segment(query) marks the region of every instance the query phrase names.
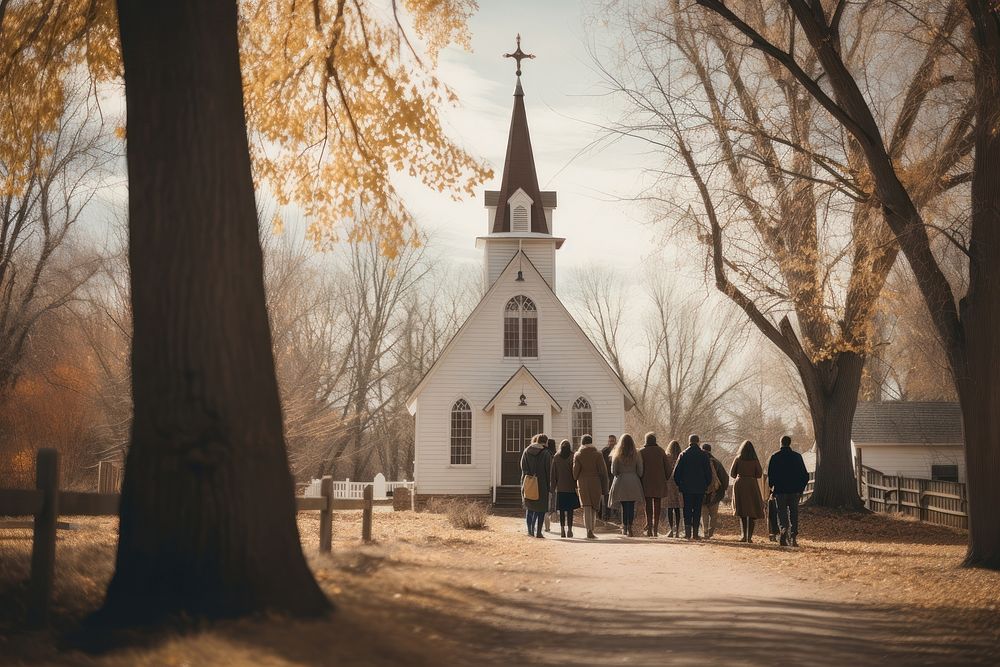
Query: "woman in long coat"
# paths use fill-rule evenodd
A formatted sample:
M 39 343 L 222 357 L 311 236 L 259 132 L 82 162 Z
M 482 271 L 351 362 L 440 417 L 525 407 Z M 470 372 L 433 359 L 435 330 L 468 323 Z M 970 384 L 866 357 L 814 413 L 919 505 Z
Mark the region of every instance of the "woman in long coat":
M 561 537 L 573 538 L 573 531 L 574 511 L 581 506 L 577 492 L 576 480 L 573 475 L 573 453 L 570 441 L 564 439 L 560 444 L 559 451 L 553 458 L 551 472 L 551 483 L 556 495 L 555 507 L 559 512 L 559 516 L 561 531 Z
M 634 536 L 632 527 L 634 519 L 636 503 L 641 503 L 645 500 L 641 478 L 643 471 L 643 459 L 637 452 L 634 441 L 631 435 L 626 433 L 622 435 L 612 454 L 612 473 L 614 480 L 611 485 L 610 502 L 611 506 L 620 505 L 622 512 L 622 534 L 630 537 Z
M 658 528 L 661 511 L 661 500 L 667 493 L 667 487 L 672 471 L 672 466 L 668 467 L 668 460 L 666 452 L 657 443 L 655 434 L 650 432 L 645 435 L 644 445 L 640 452 L 643 465 L 643 473 L 641 479 L 645 501 L 646 527 L 646 536 L 658 537 Z
M 573 470 L 573 476 L 577 483 L 580 503 L 583 507 L 587 538 L 596 539 L 594 532 L 596 511 L 601 505 L 602 497 L 608 493 L 608 470 L 601 453 L 594 447 L 592 435 L 584 435 L 581 439 L 581 446 L 574 455 Z
M 522 497 L 526 513 L 526 522 L 529 534 L 542 539 L 542 526 L 544 514 L 548 511 L 551 466 L 552 456 L 546 447 L 547 443 L 547 436 L 539 434 L 532 438 L 532 442 L 524 451 L 521 458 L 522 484 Z M 534 500 L 523 498 L 525 478 L 530 475 L 537 479 L 538 491 L 538 498 Z
M 758 480 L 763 476 L 762 467 L 751 441 L 745 440 L 740 448 L 738 454 L 731 467 L 730 476 L 736 480 L 733 489 L 733 502 L 734 514 L 740 517 L 742 534 L 740 542 L 751 543 L 756 520 L 764 517 L 764 504 Z
M 672 477 L 672 471 L 681 453 L 681 446 L 678 440 L 673 440 L 669 445 L 666 453 L 667 463 L 669 470 L 665 494 L 662 501 L 662 506 L 666 508 L 669 527 L 668 537 L 679 537 L 681 526 L 681 510 L 683 506 L 683 500 L 679 488 Z

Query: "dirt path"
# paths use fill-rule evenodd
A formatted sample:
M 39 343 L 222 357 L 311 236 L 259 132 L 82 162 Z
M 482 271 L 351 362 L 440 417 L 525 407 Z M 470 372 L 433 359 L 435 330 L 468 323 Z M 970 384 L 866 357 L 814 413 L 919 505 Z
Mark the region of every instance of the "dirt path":
M 524 655 L 534 664 L 704 665 L 715 663 L 746 665 L 812 665 L 996 664 L 1000 659 L 996 646 L 974 636 L 939 610 L 933 612 L 860 602 L 862 591 L 853 583 L 806 582 L 762 567 L 743 557 L 750 550 L 775 549 L 768 541 L 750 546 L 729 539 L 695 543 L 665 538 L 624 538 L 605 531 L 597 541 L 548 539 L 541 549 L 555 576 L 543 584 L 542 604 L 534 605 L 535 591 L 520 591 L 521 611 L 536 618 L 536 627 L 523 629 Z M 519 540 L 520 523 L 512 518 L 506 528 Z

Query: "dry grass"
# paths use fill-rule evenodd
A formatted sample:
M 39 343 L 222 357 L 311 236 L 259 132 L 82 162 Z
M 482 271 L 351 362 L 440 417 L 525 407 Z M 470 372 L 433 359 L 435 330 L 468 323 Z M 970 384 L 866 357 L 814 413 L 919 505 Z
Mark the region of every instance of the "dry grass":
M 767 541 L 766 522 L 759 522 L 754 545 L 738 544 L 738 527 L 734 517 L 728 516 L 719 545 L 733 542 L 731 551 L 734 557 L 752 561 L 767 569 L 778 571 L 801 581 L 823 581 L 854 588 L 857 599 L 874 602 L 889 601 L 909 606 L 934 607 L 952 606 L 976 612 L 995 613 L 999 610 L 1000 573 L 959 567 L 965 553 L 967 536 L 964 531 L 926 524 L 896 515 L 874 514 L 844 514 L 818 508 L 807 508 L 800 513 L 800 549 L 782 549 Z
M 531 552 L 520 548 L 512 550 L 507 532 L 489 529 L 494 519 L 486 516 L 487 530 L 457 532 L 443 515 L 406 512 L 376 512 L 373 524 L 374 545 L 360 542 L 361 512 L 337 512 L 334 519 L 334 554 L 318 554 L 318 514 L 300 513 L 299 526 L 305 551 L 319 583 L 338 609 L 332 621 L 303 622 L 277 618 L 220 623 L 196 636 L 168 636 L 154 649 L 130 649 L 95 658 L 76 651 L 57 651 L 55 646 L 99 605 L 113 570 L 117 520 L 70 517 L 82 530 L 59 532 L 51 630 L 40 633 L 24 629 L 31 546 L 30 530 L 0 530 L 0 664 L 125 666 L 140 665 L 301 665 L 330 664 L 399 665 L 431 665 L 454 664 L 453 656 L 473 652 L 478 638 L 453 630 L 463 613 L 474 610 L 480 596 L 497 594 L 501 589 L 525 588 Z

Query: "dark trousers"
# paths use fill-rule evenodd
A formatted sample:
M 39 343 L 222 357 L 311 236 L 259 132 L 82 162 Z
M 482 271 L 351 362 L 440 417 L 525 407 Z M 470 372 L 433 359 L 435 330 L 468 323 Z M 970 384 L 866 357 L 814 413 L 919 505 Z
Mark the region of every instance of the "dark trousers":
M 622 515 L 622 522 L 624 526 L 629 527 L 631 526 L 634 520 L 635 512 L 635 501 L 621 501 Z
M 530 510 L 526 510 L 526 523 L 529 534 L 534 534 L 540 531 L 545 513 Z
M 774 536 L 778 534 L 779 530 L 777 502 L 774 497 L 770 497 L 767 504 L 768 512 L 768 528 L 769 535 Z
M 646 528 L 658 533 L 658 527 L 661 511 L 661 505 L 662 499 L 658 497 L 645 497 Z
M 705 495 L 704 493 L 698 493 L 692 494 L 684 492 L 683 495 L 683 504 L 684 502 L 683 512 L 685 529 L 693 529 L 694 534 L 698 534 L 699 527 L 701 522 L 701 515 L 702 505 Z
M 798 534 L 798 515 L 800 494 L 796 493 L 784 493 L 782 494 L 775 494 L 775 499 L 777 507 L 778 521 L 782 532 L 790 530 L 790 535 L 795 536 Z

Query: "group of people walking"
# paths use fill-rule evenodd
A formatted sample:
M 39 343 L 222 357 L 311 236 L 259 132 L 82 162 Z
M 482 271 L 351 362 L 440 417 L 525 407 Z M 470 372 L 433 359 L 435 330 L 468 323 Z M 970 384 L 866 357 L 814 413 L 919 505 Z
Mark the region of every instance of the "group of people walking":
M 729 470 L 713 455 L 710 443 L 701 443 L 698 435 L 691 434 L 686 450 L 674 439 L 665 451 L 657 442 L 655 433 L 646 433 L 643 446 L 638 449 L 632 435 L 609 436 L 608 446 L 598 452 L 591 435 L 583 435 L 579 449 L 574 452 L 569 440 L 559 443 L 543 434 L 535 435 L 521 457 L 522 489 L 528 535 L 539 538 L 550 528 L 551 515 L 558 510 L 561 537 L 573 537 L 574 511 L 582 508 L 587 538 L 594 539 L 597 514 L 608 521 L 613 513 L 620 513 L 622 535 L 633 538 L 637 505 L 645 508 L 645 536 L 658 538 L 661 514 L 665 508 L 669 536 L 696 540 L 715 536 L 719 509 L 733 478 L 732 511 L 740 518 L 742 542 L 752 543 L 757 521 L 768 513 L 770 538 L 788 546 L 797 546 L 799 500 L 809 480 L 802 456 L 791 448 L 791 437 L 782 436 L 780 450 L 769 458 L 767 469 L 768 500 L 766 504 L 760 487 L 765 472 L 751 440 L 744 440 Z

